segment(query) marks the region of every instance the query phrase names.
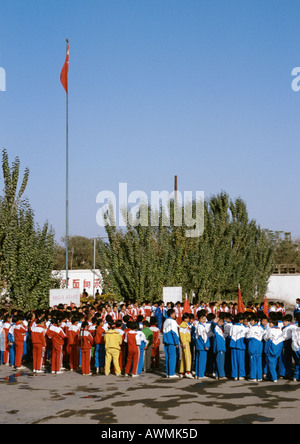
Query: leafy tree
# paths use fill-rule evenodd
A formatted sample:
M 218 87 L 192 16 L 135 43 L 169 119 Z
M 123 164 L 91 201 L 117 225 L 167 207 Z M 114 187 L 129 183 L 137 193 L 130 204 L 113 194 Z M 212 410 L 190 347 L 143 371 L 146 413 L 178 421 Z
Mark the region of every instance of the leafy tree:
M 69 236 L 69 246 L 68 265 L 70 270 L 75 269 L 93 269 L 94 265 L 94 239 L 90 239 L 86 237 L 80 236 Z M 65 247 L 58 244 L 55 244 L 55 250 L 56 254 L 54 268 L 57 270 L 65 270 L 66 266 L 66 252 Z M 61 241 L 64 242 L 64 237 Z
M 34 213 L 26 199 L 22 198 L 28 181 L 29 170 L 26 169 L 19 191 L 17 191 L 20 171 L 20 163 L 18 157 L 13 163 L 11 168 L 9 165 L 7 153 L 3 150 L 2 166 L 4 182 L 4 192 L 0 199 L 0 264 L 2 288 L 5 288 L 13 305 L 25 309 L 30 309 L 49 305 L 49 290 L 56 284 L 52 276 L 52 271 L 54 259 L 54 231 L 47 223 L 41 228 L 34 223 Z
M 127 228 L 124 232 L 114 226 L 111 212 L 106 214 L 108 242 L 99 242 L 99 267 L 108 271 L 104 275 L 104 280 L 111 290 L 122 299 L 136 299 L 140 301 L 144 299 L 156 300 L 162 296 L 162 286 L 182 286 L 184 292 L 196 294 L 197 298 L 207 300 L 236 299 L 238 284 L 241 285 L 245 302 L 252 300 L 257 290 L 263 296 L 273 265 L 273 248 L 267 233 L 258 226 L 255 221 L 249 220 L 245 203 L 240 199 L 232 201 L 225 192 L 212 197 L 204 203 L 204 231 L 202 236 L 193 238 L 187 237 L 187 227 L 184 223 L 180 226 L 175 225 L 174 201 L 170 201 L 170 226 L 163 225 L 164 209 L 160 206 L 157 226 L 151 226 L 152 209 L 148 206 L 148 227 L 132 223 L 131 219 L 127 218 Z M 186 208 L 180 207 L 178 211 L 184 214 Z M 192 212 L 196 211 L 195 201 L 192 205 Z

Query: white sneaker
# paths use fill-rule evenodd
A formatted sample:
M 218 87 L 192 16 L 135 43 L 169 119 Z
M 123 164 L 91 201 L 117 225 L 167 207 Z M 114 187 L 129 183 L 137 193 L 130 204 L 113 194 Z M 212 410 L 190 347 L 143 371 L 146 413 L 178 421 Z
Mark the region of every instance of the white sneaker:
M 186 373 L 185 376 L 186 378 L 190 379 L 194 379 L 194 376 L 190 373 Z
M 141 376 L 137 374 L 132 374 L 132 376 L 133 378 Z
M 179 379 L 180 378 L 179 375 L 173 375 L 168 377 L 171 379 Z

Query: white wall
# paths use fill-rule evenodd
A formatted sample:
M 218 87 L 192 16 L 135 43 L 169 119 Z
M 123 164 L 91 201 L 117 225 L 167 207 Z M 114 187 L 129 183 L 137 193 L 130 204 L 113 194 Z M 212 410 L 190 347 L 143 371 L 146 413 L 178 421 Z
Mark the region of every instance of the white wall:
M 266 294 L 269 301 L 281 301 L 295 306 L 296 299 L 300 297 L 300 275 L 272 275 L 269 280 L 267 292 Z

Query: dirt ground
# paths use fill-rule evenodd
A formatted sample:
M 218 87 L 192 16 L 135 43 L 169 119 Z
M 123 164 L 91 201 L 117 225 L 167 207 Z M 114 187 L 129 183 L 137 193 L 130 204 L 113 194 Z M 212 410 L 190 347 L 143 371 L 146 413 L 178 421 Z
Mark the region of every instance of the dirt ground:
M 138 378 L 92 375 L 94 376 L 83 376 L 79 373 L 68 371 L 60 375 L 45 374 L 35 375 L 29 369 L 19 373 L 8 367 L 0 366 L 0 391 L 1 395 L 0 412 L 0 424 L 183 424 L 187 425 L 198 424 L 295 424 L 300 422 L 300 383 L 280 379 L 277 384 L 265 381 L 260 383 L 244 381 L 220 381 L 209 379 L 203 381 L 183 379 L 179 380 L 168 380 L 163 373 L 143 374 Z

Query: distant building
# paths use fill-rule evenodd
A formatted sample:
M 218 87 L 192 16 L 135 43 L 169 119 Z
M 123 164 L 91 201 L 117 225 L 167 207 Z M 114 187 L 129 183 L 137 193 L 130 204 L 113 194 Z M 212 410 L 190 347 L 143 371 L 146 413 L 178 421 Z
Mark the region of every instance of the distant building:
M 82 270 L 68 270 L 68 289 L 79 289 L 81 294 L 86 290 L 89 296 L 93 296 L 98 291 L 99 294 L 102 294 L 103 285 L 103 281 L 101 273 L 99 269 L 93 270 L 86 269 Z M 53 270 L 52 275 L 60 279 L 61 283 L 61 288 L 66 288 L 66 270 L 60 270 L 62 271 Z

